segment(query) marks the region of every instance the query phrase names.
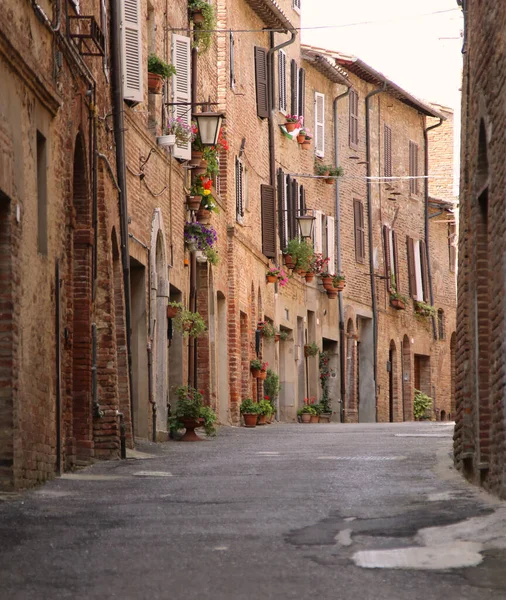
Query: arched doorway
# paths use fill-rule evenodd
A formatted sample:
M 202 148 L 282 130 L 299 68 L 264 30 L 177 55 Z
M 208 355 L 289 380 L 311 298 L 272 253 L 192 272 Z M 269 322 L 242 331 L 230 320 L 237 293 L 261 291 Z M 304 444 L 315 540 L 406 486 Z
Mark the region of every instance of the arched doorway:
M 398 410 L 398 395 L 397 372 L 397 356 L 395 342 L 391 340 L 389 351 L 389 422 L 393 422 L 399 419 L 397 414 Z
M 92 224 L 91 207 L 86 170 L 86 152 L 81 134 L 76 137 L 73 167 L 73 210 L 75 217 L 75 227 L 72 237 L 71 251 L 72 311 L 72 385 L 71 389 L 72 403 L 72 434 L 75 462 L 87 464 L 94 455 L 93 444 L 93 423 L 91 389 L 92 345 L 91 325 L 92 247 L 90 243 Z
M 403 421 L 413 420 L 413 394 L 411 376 L 411 349 L 409 337 L 405 334 L 402 344 L 402 382 L 403 404 Z

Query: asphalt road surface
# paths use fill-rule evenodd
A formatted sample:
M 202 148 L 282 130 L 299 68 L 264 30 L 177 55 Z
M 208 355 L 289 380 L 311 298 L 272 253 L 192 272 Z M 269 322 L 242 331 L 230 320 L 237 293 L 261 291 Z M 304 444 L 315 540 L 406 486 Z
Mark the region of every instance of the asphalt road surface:
M 19 495 L 4 495 L 0 504 L 0 600 L 39 600 L 52 599 L 93 600 L 121 599 L 304 600 L 506 600 L 506 505 L 469 486 L 453 469 L 451 459 L 453 425 L 441 422 L 370 425 L 272 425 L 252 430 L 222 427 L 216 439 L 202 443 L 140 444 L 137 458 L 98 464 Z

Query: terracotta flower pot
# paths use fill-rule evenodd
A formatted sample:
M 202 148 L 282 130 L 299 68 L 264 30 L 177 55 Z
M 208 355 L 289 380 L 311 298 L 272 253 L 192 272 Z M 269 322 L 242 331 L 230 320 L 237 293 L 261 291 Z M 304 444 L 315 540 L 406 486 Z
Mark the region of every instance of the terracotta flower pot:
M 207 170 L 207 169 L 203 167 L 197 166 L 192 172 L 194 182 L 196 178 L 198 178 L 206 174 Z
M 195 24 L 200 24 L 204 22 L 204 17 L 201 10 L 194 10 L 192 13 L 192 19 Z
M 244 426 L 248 428 L 252 428 L 256 427 L 258 415 L 255 413 L 243 413 L 244 425 Z
M 260 378 L 260 376 L 261 370 L 257 369 L 251 369 L 251 373 L 254 378 Z
M 310 141 L 306 139 L 301 145 L 302 149 L 307 150 L 309 150 L 311 147 L 311 141 Z
M 330 423 L 330 418 L 331 420 L 332 413 L 321 413 L 319 416 L 319 422 L 322 423 Z
M 191 165 L 199 167 L 202 160 L 203 152 L 201 151 L 192 150 L 192 154 L 191 156 L 190 163 Z
M 257 379 L 264 380 L 267 378 L 267 371 L 265 370 L 261 370 L 259 375 Z
M 306 273 L 305 275 L 305 279 L 307 283 L 309 283 L 313 281 L 314 277 L 314 273 Z
M 338 292 L 333 290 L 327 290 L 327 295 L 329 299 L 336 299 L 338 295 Z
M 332 281 L 333 281 L 333 278 L 329 276 L 323 276 L 321 278 L 323 286 L 326 290 L 330 290 L 334 289 Z
M 196 213 L 197 221 L 205 225 L 210 223 L 211 217 L 211 212 L 208 210 L 200 208 Z
M 283 254 L 285 265 L 288 267 L 286 268 L 292 269 L 294 268 L 296 263 L 291 255 L 285 254 L 284 256 Z
M 296 122 L 286 122 L 285 125 L 287 132 L 293 132 L 297 127 L 298 123 Z
M 297 141 L 299 144 L 303 144 L 305 142 L 306 138 L 305 134 L 299 134 L 297 137 Z
M 306 272 L 304 269 L 299 268 L 295 268 L 295 272 L 299 275 L 303 277 L 305 276 Z
M 194 211 L 198 211 L 202 200 L 202 196 L 187 196 L 186 199 L 188 208 Z
M 337 283 L 338 284 L 334 286 L 334 289 L 338 291 L 339 292 L 344 290 L 346 284 L 345 281 L 341 281 Z
M 324 180 L 326 184 L 331 185 L 334 183 L 334 179 L 330 178 Z
M 302 423 L 310 423 L 311 421 L 311 415 L 308 413 L 302 413 L 301 418 Z
M 176 317 L 178 312 L 179 312 L 179 308 L 177 307 L 169 306 L 168 304 L 167 309 L 167 318 L 172 318 Z
M 156 94 L 160 94 L 162 91 L 164 79 L 161 75 L 154 73 L 148 72 L 148 89 L 149 93 Z
M 180 419 L 185 427 L 186 431 L 184 435 L 181 440 L 186 442 L 195 441 L 204 441 L 195 433 L 195 429 L 203 424 L 204 420 L 200 418 L 198 419 L 186 418 L 188 419 Z
M 264 415 L 258 415 L 258 418 L 257 425 L 266 425 L 266 422 L 267 416 L 263 414 Z
M 406 307 L 403 301 L 399 298 L 390 298 L 390 305 L 397 310 L 402 310 L 406 308 Z
M 274 340 L 275 338 L 275 342 L 279 342 L 280 338 L 280 334 L 276 334 Z
M 266 275 L 267 283 L 276 283 L 278 278 L 276 275 Z
M 317 415 L 310 415 L 310 423 L 319 423 L 319 416 Z

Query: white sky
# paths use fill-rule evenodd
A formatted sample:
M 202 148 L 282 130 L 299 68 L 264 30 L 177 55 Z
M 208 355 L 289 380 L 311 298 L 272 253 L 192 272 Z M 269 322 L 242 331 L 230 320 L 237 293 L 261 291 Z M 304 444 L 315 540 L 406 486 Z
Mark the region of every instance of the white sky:
M 462 13 L 455 0 L 335 0 L 302 0 L 302 28 L 369 22 L 373 23 L 353 26 L 323 29 L 307 29 L 302 31 L 302 42 L 355 55 L 408 91 L 421 99 L 456 108 L 460 105 L 459 89 L 461 84 L 462 46 L 461 31 L 463 27 Z M 452 12 L 423 16 L 433 12 L 451 10 Z

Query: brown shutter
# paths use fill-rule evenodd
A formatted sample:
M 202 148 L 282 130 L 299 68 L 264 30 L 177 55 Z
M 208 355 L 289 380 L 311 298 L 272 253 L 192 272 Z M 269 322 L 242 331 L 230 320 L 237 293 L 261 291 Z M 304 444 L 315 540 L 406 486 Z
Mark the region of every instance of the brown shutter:
M 298 72 L 299 81 L 298 102 L 299 106 L 298 107 L 298 115 L 304 117 L 305 115 L 305 69 L 300 68 Z
M 416 294 L 416 277 L 415 264 L 414 247 L 414 243 L 413 238 L 407 237 L 407 244 L 408 266 L 409 283 L 410 295 L 413 299 Z
M 398 260 L 398 246 L 397 235 L 394 229 L 392 233 L 394 261 L 393 269 L 395 277 L 395 284 L 397 293 L 400 293 L 400 278 Z
M 255 59 L 256 94 L 257 106 L 257 113 L 260 118 L 267 118 L 269 113 L 268 88 L 267 52 L 266 49 L 259 47 L 255 47 L 254 51 Z
M 389 126 L 385 125 L 384 128 L 384 173 L 385 177 L 392 177 L 392 132 Z
M 289 210 L 289 223 L 291 234 L 290 234 L 292 239 L 299 236 L 299 234 L 296 217 L 298 213 L 298 205 L 299 189 L 298 182 L 293 178 L 290 185 Z
M 297 63 L 293 58 L 291 61 L 291 115 L 298 115 L 298 70 Z
M 391 284 L 391 274 L 390 253 L 390 243 L 389 230 L 388 226 L 384 225 L 383 228 L 384 252 L 385 256 L 385 273 L 387 290 L 390 292 L 392 287 Z
M 427 249 L 426 245 L 425 240 L 420 240 L 420 250 L 421 270 L 423 289 L 423 298 L 425 303 L 430 303 L 430 294 L 428 276 L 428 262 Z
M 273 186 L 265 185 L 261 185 L 261 204 L 262 226 L 262 250 L 264 255 L 271 258 L 276 258 L 275 216 L 275 190 Z
M 363 204 L 359 199 L 354 199 L 354 214 L 355 236 L 355 244 L 356 262 L 363 263 L 365 260 L 365 238 L 364 215 L 364 209 Z
M 287 213 L 285 210 L 285 181 L 283 169 L 279 169 L 278 172 L 277 182 L 278 188 L 278 211 L 279 233 L 281 249 L 284 250 L 286 247 L 288 241 L 286 238 L 286 229 L 285 225 L 287 217 Z
M 358 94 L 354 90 L 350 92 L 349 103 L 349 145 L 352 147 L 358 147 Z

